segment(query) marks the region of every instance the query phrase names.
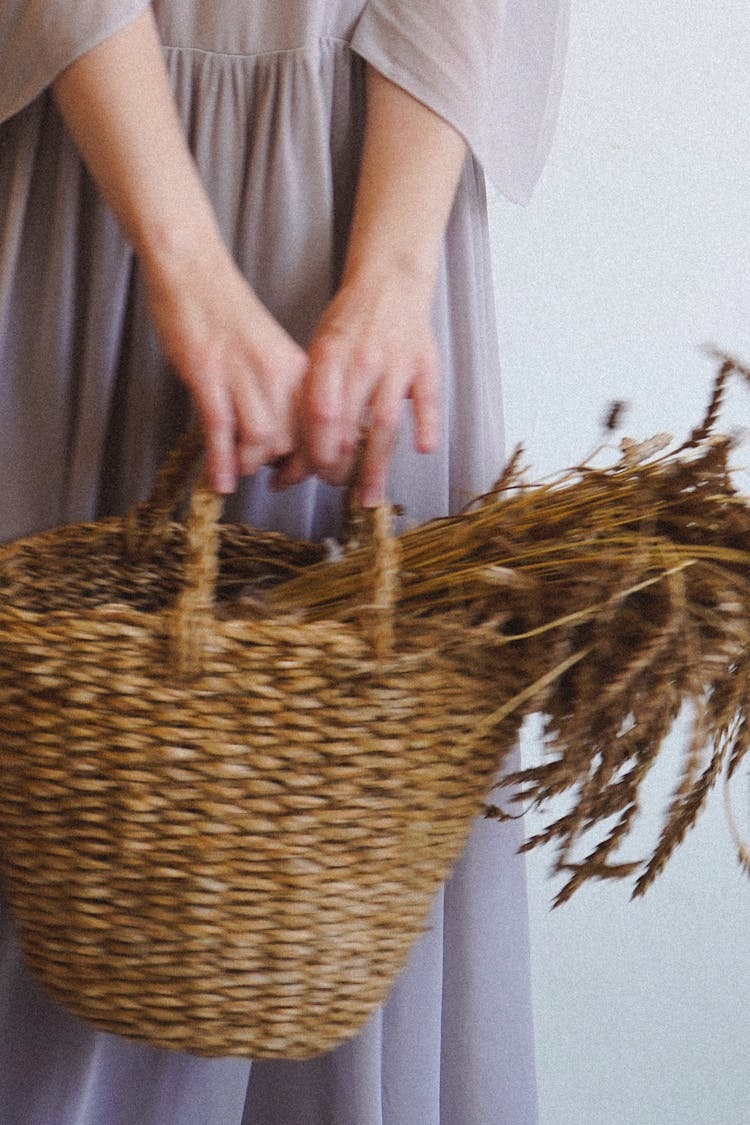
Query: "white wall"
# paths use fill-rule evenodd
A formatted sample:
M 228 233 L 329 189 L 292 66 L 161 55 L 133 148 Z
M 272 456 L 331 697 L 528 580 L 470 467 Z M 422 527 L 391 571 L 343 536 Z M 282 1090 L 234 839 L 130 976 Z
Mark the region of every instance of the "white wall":
M 573 0 L 572 38 L 562 116 L 553 155 L 533 203 L 525 210 L 493 198 L 492 217 L 509 441 L 522 441 L 539 474 L 576 462 L 597 443 L 606 402 L 616 397 L 630 401 L 626 431 L 639 438 L 667 429 L 679 437 L 701 416 L 714 368 L 699 349 L 712 342 L 750 362 L 750 13 L 747 0 L 691 5 L 678 0 L 610 5 L 598 0 Z M 549 857 L 537 852 L 529 863 L 542 1125 L 748 1125 L 750 1115 L 750 880 L 738 870 L 718 790 L 700 824 L 644 901 L 630 904 L 627 884 L 591 885 L 558 911 L 548 910 L 554 887 L 547 876 Z M 651 838 L 672 779 L 666 754 L 641 831 Z M 750 426 L 750 391 L 737 386 L 723 415 L 726 427 Z M 738 793 L 750 834 L 748 787 Z M 524 751 L 531 757 L 539 751 L 530 731 Z M 739 455 L 750 465 L 750 437 Z

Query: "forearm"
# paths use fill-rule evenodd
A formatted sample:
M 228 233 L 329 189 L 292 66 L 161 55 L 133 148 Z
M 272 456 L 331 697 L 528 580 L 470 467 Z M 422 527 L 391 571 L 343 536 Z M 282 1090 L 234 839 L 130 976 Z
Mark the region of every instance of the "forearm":
M 346 264 L 345 281 L 398 273 L 431 291 L 435 279 L 442 242 L 465 156 L 466 146 L 460 135 L 434 112 L 370 67 L 367 76 L 367 120 L 364 149 Z
M 87 166 L 149 272 L 168 269 L 193 251 L 199 233 L 211 244 L 220 242 L 213 214 L 185 141 L 170 89 L 153 14 L 149 11 L 73 63 L 57 80 L 53 90 L 63 118 Z
M 431 319 L 432 300 L 443 240 L 465 156 L 465 142 L 444 120 L 371 67 L 367 79 L 367 119 L 363 154 L 342 284 L 323 315 L 309 347 L 310 366 L 304 383 L 302 448 L 277 476 L 281 485 L 295 483 L 311 470 L 338 484 L 349 477 L 358 445 L 364 442 L 358 461 L 358 497 L 366 505 L 379 503 L 385 494 L 387 475 L 405 399 L 411 399 L 414 421 L 414 445 L 424 453 L 434 449 L 439 439 L 439 366 Z
M 54 92 L 68 128 L 86 164 L 131 241 L 144 271 L 150 312 L 163 347 L 177 373 L 193 395 L 204 424 L 209 469 L 216 488 L 223 493 L 234 490 L 238 474 L 254 472 L 263 463 L 290 452 L 294 443 L 293 397 L 306 367 L 305 355 L 267 311 L 241 275 L 221 237 L 213 211 L 185 141 L 167 77 L 155 22 L 151 10 L 72 64 L 55 83 Z

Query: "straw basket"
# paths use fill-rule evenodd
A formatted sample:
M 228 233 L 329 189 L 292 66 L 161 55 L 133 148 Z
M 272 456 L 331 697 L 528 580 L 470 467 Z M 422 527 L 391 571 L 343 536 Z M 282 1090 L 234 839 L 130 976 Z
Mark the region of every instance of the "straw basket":
M 273 581 L 321 559 L 320 547 L 217 522 L 219 500 L 201 486 L 193 489 L 185 524 L 171 516 L 188 455 L 185 447 L 166 464 L 150 502 L 127 517 L 62 528 L 17 542 L 0 551 L 0 857 L 26 961 L 56 1000 L 101 1028 L 166 1047 L 208 1055 L 308 1057 L 352 1036 L 386 995 L 424 925 L 432 897 L 457 857 L 499 763 L 488 713 L 489 676 L 467 630 L 454 621 L 393 619 L 398 550 L 382 512 L 375 521 L 358 612 L 342 619 L 307 621 L 299 614 L 268 615 L 251 603 L 236 613 L 217 598 L 228 582 Z

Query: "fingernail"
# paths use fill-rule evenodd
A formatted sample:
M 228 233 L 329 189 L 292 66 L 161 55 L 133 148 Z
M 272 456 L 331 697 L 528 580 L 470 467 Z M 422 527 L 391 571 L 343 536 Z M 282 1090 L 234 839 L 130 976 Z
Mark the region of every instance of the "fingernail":
M 376 493 L 371 490 L 365 489 L 360 492 L 358 498 L 360 506 L 366 508 L 373 508 L 378 506 L 381 502 L 381 497 Z
M 237 486 L 237 480 L 234 475 L 227 473 L 220 473 L 216 475 L 215 483 L 215 488 L 218 493 L 224 495 L 230 494 L 234 492 Z

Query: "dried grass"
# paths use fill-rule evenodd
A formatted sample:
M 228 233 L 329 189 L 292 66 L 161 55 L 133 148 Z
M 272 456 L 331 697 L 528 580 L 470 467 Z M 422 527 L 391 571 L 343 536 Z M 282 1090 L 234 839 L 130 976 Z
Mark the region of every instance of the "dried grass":
M 728 459 L 733 443 L 715 432 L 727 383 L 736 374 L 750 382 L 750 371 L 723 354 L 706 414 L 683 444 L 667 450 L 662 436 L 640 445 L 624 441 L 615 462 L 601 469 L 591 460 L 543 483 L 529 483 L 519 449 L 492 490 L 459 515 L 432 521 L 397 537 L 401 558 L 396 619 L 456 619 L 469 649 L 492 675 L 497 705 L 482 723 L 496 729 L 500 762 L 512 750 L 525 717 L 541 713 L 546 754 L 541 762 L 505 776 L 513 800 L 546 810 L 565 795 L 569 801 L 525 847 L 555 846 L 554 870 L 568 878 L 556 901 L 563 902 L 588 879 L 635 878 L 635 895 L 647 890 L 696 820 L 723 769 L 734 775 L 750 749 L 750 506 L 735 489 Z M 261 593 L 271 611 L 298 610 L 311 619 L 359 614 L 363 550 L 355 543 L 340 560 L 307 565 Z M 666 809 L 662 830 L 650 857 L 641 862 L 618 862 L 618 850 L 633 828 L 645 780 L 686 703 L 694 713 L 691 735 L 682 752 L 680 778 Z M 739 858 L 750 871 L 750 854 L 738 836 Z M 575 859 L 576 849 L 587 840 L 591 850 Z M 500 819 L 509 814 L 493 807 L 487 814 Z M 609 423 L 615 426 L 620 407 L 613 407 Z

